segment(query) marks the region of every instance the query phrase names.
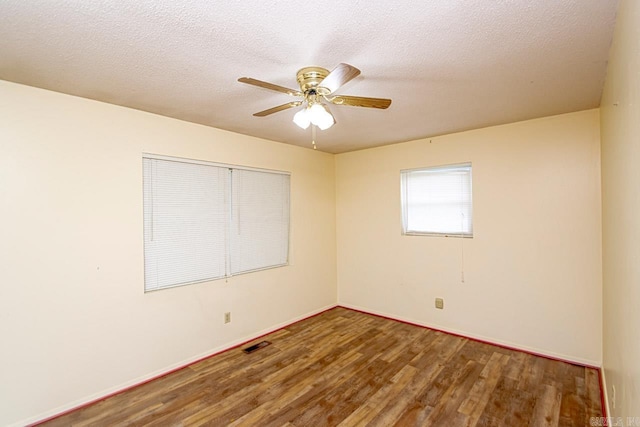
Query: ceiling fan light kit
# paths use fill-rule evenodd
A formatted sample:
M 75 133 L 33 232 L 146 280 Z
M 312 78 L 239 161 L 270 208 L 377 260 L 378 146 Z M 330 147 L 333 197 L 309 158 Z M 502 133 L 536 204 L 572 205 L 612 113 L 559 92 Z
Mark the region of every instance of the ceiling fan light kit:
M 307 129 L 311 123 L 316 126 L 321 130 L 325 130 L 329 128 L 335 123 L 335 119 L 331 113 L 328 110 L 325 105 L 318 103 L 314 103 L 299 111 L 294 115 L 293 122 L 303 129 Z
M 291 108 L 302 106 L 304 107 L 293 116 L 293 123 L 305 130 L 312 124 L 322 130 L 328 129 L 336 123 L 335 119 L 322 100 L 335 105 L 347 105 L 360 107 L 384 109 L 388 108 L 391 103 L 390 99 L 364 97 L 341 95 L 332 95 L 336 90 L 360 74 L 360 70 L 348 64 L 341 63 L 330 72 L 322 67 L 304 67 L 297 72 L 296 77 L 300 90 L 291 89 L 270 83 L 246 77 L 238 78 L 239 82 L 256 86 L 293 96 L 304 98 L 300 101 L 291 102 L 252 114 L 257 117 L 262 117 Z
M 307 108 L 304 108 L 296 113 L 293 118 L 293 122 L 298 126 L 303 129 L 307 129 L 311 123 L 311 120 L 308 113 Z

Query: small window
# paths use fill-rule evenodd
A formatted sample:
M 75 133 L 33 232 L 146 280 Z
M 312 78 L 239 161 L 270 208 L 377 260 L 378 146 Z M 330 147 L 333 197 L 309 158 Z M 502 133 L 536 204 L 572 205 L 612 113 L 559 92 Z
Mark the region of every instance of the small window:
M 288 173 L 261 170 L 158 156 L 144 155 L 143 162 L 145 291 L 149 291 L 217 279 L 248 272 L 287 265 L 289 245 L 289 209 L 290 177 Z
M 472 170 L 471 163 L 466 164 L 443 166 L 401 171 L 401 182 L 402 226 L 403 234 L 416 235 L 434 235 L 464 237 L 473 237 L 472 218 Z

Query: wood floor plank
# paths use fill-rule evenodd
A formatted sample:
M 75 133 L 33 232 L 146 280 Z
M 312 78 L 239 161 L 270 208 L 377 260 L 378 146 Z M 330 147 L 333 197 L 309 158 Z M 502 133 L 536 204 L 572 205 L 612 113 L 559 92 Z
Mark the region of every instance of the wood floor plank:
M 494 352 L 487 362 L 482 371 L 478 380 L 473 385 L 468 396 L 459 407 L 458 411 L 468 416 L 467 426 L 475 426 L 483 412 L 500 377 L 500 373 L 505 367 L 510 359 L 507 355 Z
M 48 426 L 147 426 L 295 426 L 419 426 L 426 425 L 471 426 L 541 425 L 586 426 L 591 416 L 602 416 L 598 374 L 596 370 L 556 361 L 342 308 L 337 308 L 286 327 L 246 345 L 268 339 L 272 344 L 248 355 L 238 347 L 89 406 L 44 423 Z
M 559 414 L 560 414 L 561 392 L 551 385 L 542 384 L 543 394 L 537 399 L 532 419 L 532 423 L 537 426 L 554 426 L 558 424 Z
M 586 408 L 585 419 L 584 421 L 586 426 L 592 417 L 601 417 L 601 409 L 600 390 L 599 375 L 597 371 L 593 369 L 586 369 L 584 375 L 586 393 L 585 400 Z
M 391 399 L 397 398 L 407 386 L 407 385 L 416 375 L 416 369 L 409 365 L 405 365 L 392 379 L 392 381 L 381 388 L 362 405 L 361 405 L 339 424 L 341 426 L 349 426 L 367 424 L 378 415 Z M 389 412 L 384 411 L 385 415 Z
M 473 360 L 468 360 L 466 364 L 456 371 L 451 378 L 450 385 L 434 406 L 434 409 L 426 419 L 427 425 L 444 425 L 455 417 L 457 419 L 466 421 L 466 417 L 463 417 L 464 414 L 459 414 L 457 410 L 465 396 L 471 387 L 476 381 L 483 367 Z

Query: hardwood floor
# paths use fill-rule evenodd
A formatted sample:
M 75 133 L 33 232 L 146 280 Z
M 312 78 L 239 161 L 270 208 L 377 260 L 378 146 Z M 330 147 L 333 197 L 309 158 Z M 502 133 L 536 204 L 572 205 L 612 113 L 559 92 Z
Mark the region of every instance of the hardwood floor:
M 89 425 L 282 426 L 354 426 L 359 425 L 392 426 L 588 426 L 591 417 L 602 417 L 598 371 L 486 344 L 341 308 L 336 308 L 278 331 L 256 341 L 269 340 L 272 344 L 248 355 L 239 348 L 228 351 L 136 388 L 45 423 L 49 426 Z

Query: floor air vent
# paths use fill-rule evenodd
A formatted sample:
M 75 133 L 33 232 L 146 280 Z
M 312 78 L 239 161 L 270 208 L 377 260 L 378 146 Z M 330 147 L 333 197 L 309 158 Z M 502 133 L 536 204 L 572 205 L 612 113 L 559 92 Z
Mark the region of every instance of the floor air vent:
M 269 341 L 262 341 L 258 343 L 243 349 L 244 352 L 248 354 L 256 351 L 271 344 Z

